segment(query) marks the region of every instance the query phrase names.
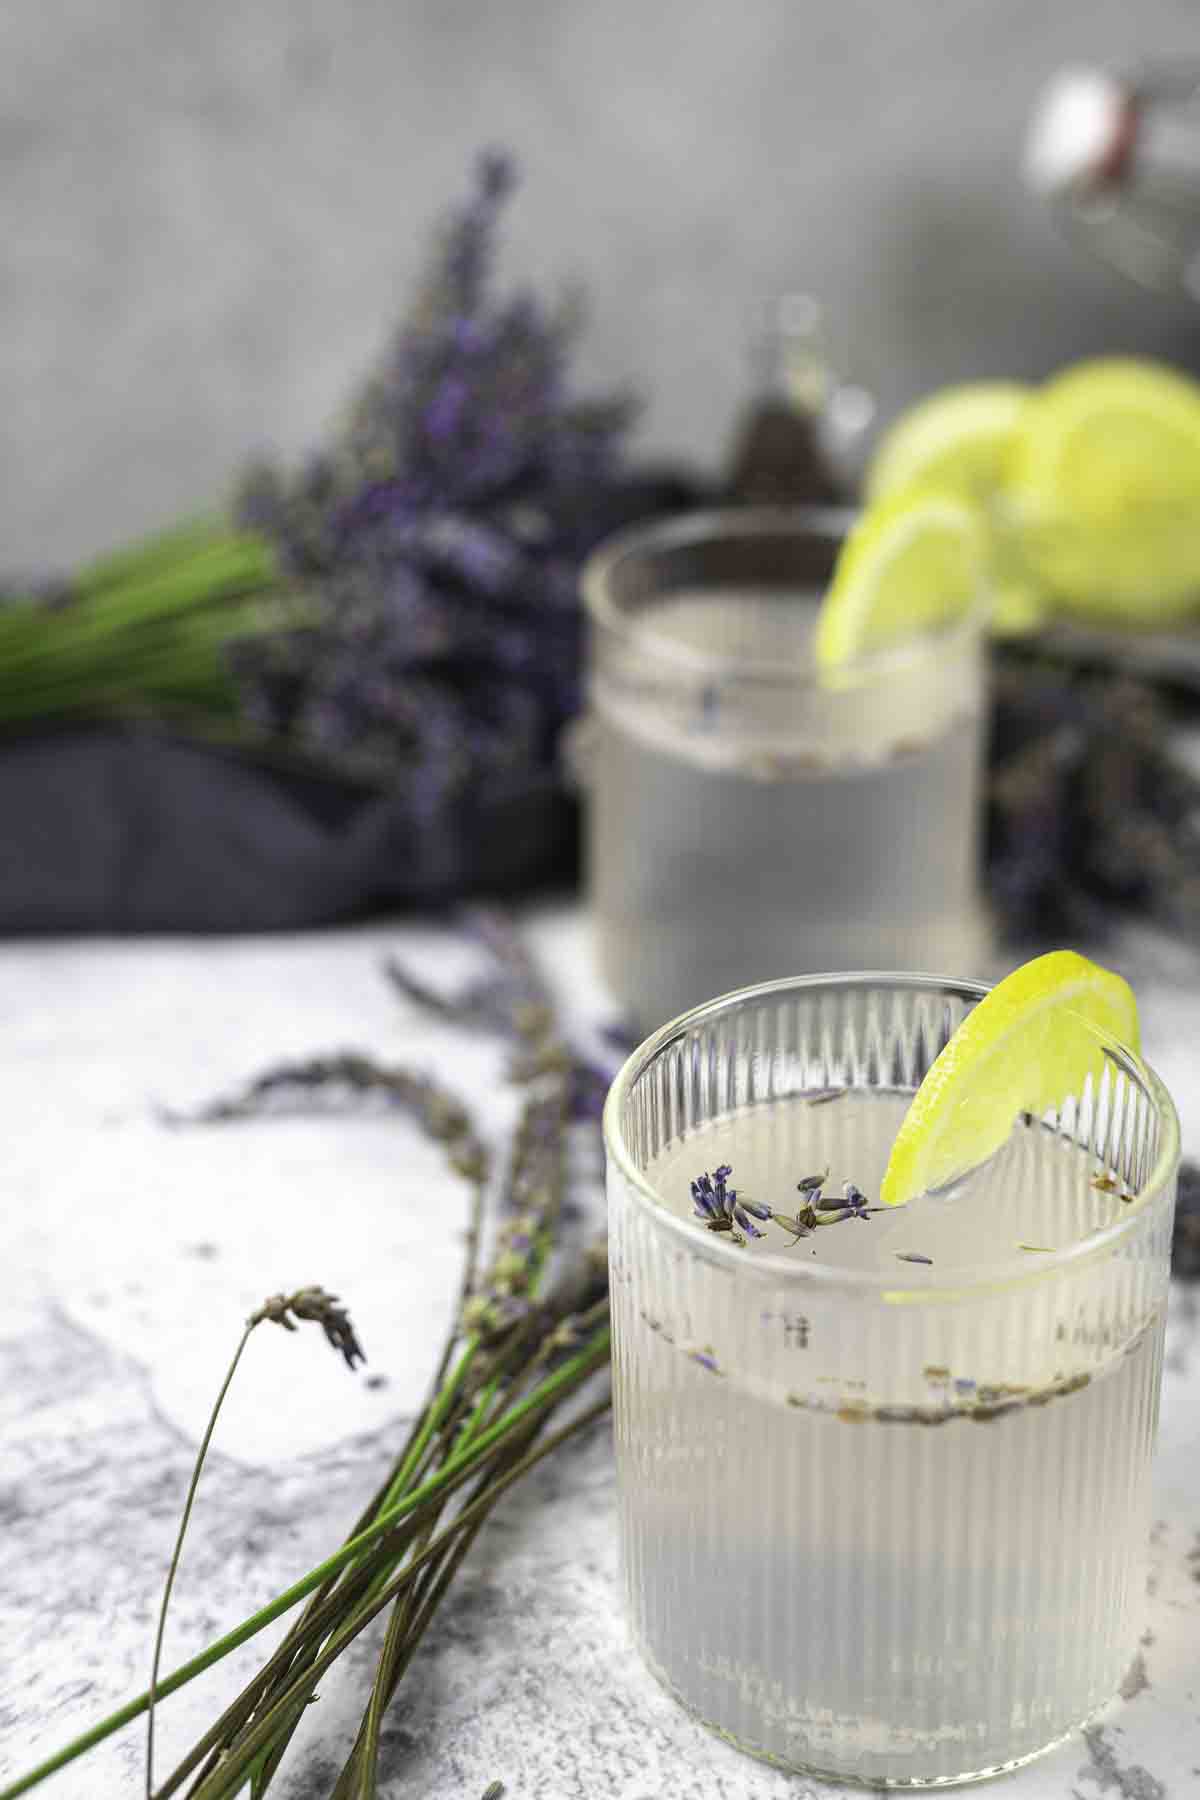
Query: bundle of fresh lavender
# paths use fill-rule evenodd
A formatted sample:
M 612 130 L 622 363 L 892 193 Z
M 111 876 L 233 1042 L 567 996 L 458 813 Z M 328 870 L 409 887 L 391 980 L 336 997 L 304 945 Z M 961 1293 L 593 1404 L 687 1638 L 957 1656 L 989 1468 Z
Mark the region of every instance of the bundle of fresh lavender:
M 233 514 L 181 527 L 113 555 L 40 593 L 11 593 L 0 609 L 0 726 L 82 715 L 176 714 L 340 768 L 392 785 L 410 782 L 427 808 L 466 779 L 498 768 L 546 766 L 559 728 L 576 706 L 579 622 L 576 576 L 581 556 L 627 506 L 655 508 L 654 493 L 630 500 L 620 452 L 631 409 L 627 396 L 580 399 L 572 386 L 570 364 L 579 308 L 546 306 L 530 293 L 497 298 L 492 281 L 499 213 L 514 183 L 509 160 L 493 153 L 479 161 L 474 192 L 448 220 L 414 304 L 352 405 L 344 427 L 293 477 L 264 464 L 239 482 Z
M 296 600 L 283 604 L 274 552 L 258 534 L 233 530 L 227 520 L 214 517 L 189 522 L 89 564 L 67 580 L 50 584 L 32 583 L 0 595 L 0 727 L 23 727 L 35 722 L 105 714 L 186 711 L 215 721 L 236 716 L 237 690 L 227 663 L 230 646 L 282 624 L 295 610 Z
M 387 1624 L 360 1730 L 330 1800 L 365 1800 L 376 1793 L 381 1728 L 385 1713 L 474 1537 L 505 1493 L 535 1464 L 602 1414 L 610 1403 L 606 1388 L 581 1410 L 568 1404 L 608 1362 L 607 1262 L 603 1243 L 570 1246 L 564 1213 L 568 1128 L 574 1118 L 590 1117 L 598 1076 L 567 1047 L 542 979 L 506 919 L 480 912 L 467 921 L 490 956 L 488 975 L 456 996 L 436 998 L 398 966 L 388 970 L 394 985 L 448 1017 L 503 1032 L 513 1046 L 511 1073 L 528 1091 L 500 1184 L 500 1213 L 486 1265 L 478 1270 L 489 1159 L 462 1102 L 430 1080 L 358 1055 L 337 1055 L 279 1067 L 193 1117 L 196 1122 L 225 1122 L 296 1105 L 352 1103 L 368 1095 L 396 1107 L 444 1145 L 452 1166 L 473 1183 L 474 1205 L 461 1296 L 426 1403 L 379 1488 L 340 1548 L 260 1610 L 174 1672 L 158 1677 L 162 1625 L 209 1438 L 246 1344 L 258 1325 L 313 1320 L 351 1366 L 363 1355 L 346 1310 L 318 1287 L 270 1298 L 247 1322 L 202 1442 L 168 1579 L 148 1689 L 2 1792 L 0 1800 L 13 1800 L 141 1714 L 149 1714 L 146 1793 L 160 1800 L 185 1791 L 196 1800 L 220 1800 L 248 1788 L 254 1798 L 267 1794 L 301 1717 L 325 1673 L 369 1624 L 386 1612 Z M 153 1720 L 156 1704 L 302 1601 L 308 1603 L 271 1657 L 159 1786 L 153 1780 Z
M 427 804 L 479 772 L 507 766 L 546 766 L 562 725 L 577 710 L 580 652 L 579 562 L 605 526 L 631 406 L 626 397 L 579 400 L 569 381 L 570 351 L 578 320 L 575 306 L 546 307 L 530 294 L 493 302 L 491 283 L 498 215 L 514 179 L 506 158 L 483 157 L 475 194 L 447 224 L 438 254 L 395 341 L 359 394 L 340 436 L 293 478 L 266 467 L 252 471 L 241 486 L 239 518 L 274 544 L 285 572 L 324 597 L 316 627 L 241 645 L 234 658 L 246 715 L 272 733 L 391 781 L 418 781 Z

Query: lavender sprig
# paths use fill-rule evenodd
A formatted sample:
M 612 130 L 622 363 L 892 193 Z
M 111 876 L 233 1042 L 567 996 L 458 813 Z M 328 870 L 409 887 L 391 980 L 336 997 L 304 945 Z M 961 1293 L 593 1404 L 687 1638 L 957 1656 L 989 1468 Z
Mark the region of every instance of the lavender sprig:
M 444 1021 L 497 1034 L 513 1043 L 521 1071 L 527 1072 L 531 1053 L 544 1061 L 547 1044 L 558 1047 L 553 1006 L 543 978 L 507 916 L 495 907 L 477 905 L 461 909 L 457 919 L 462 931 L 484 951 L 488 962 L 484 972 L 448 994 L 432 988 L 397 958 L 388 959 L 383 967 L 386 978 L 402 996 Z
M 167 1800 L 187 1783 L 196 1800 L 228 1800 L 250 1780 L 254 1800 L 265 1795 L 322 1675 L 381 1611 L 392 1609 L 366 1712 L 351 1757 L 333 1789 L 333 1800 L 370 1800 L 376 1791 L 377 1757 L 384 1714 L 477 1531 L 509 1487 L 542 1458 L 608 1408 L 608 1396 L 549 1432 L 551 1417 L 607 1363 L 609 1351 L 607 1261 L 602 1245 L 585 1248 L 545 1280 L 559 1243 L 566 1177 L 566 1136 L 572 1116 L 572 1062 L 545 1058 L 546 1047 L 564 1042 L 553 1008 L 527 1047 L 548 1066 L 530 1082 L 500 1191 L 501 1224 L 484 1276 L 474 1280 L 473 1227 L 462 1300 L 450 1330 L 432 1392 L 384 1483 L 338 1550 L 204 1651 L 43 1762 L 5 1793 L 15 1799 L 220 1659 L 304 1600 L 307 1604 L 270 1657 L 158 1788 L 155 1800 Z M 277 1110 L 282 1099 L 343 1100 L 378 1091 L 445 1141 L 453 1158 L 462 1145 L 477 1146 L 465 1106 L 433 1085 L 365 1058 L 338 1056 L 284 1066 L 194 1117 L 220 1122 Z M 313 1319 L 350 1363 L 358 1341 L 335 1296 L 311 1287 L 267 1299 L 247 1325 Z M 471 1165 L 477 1209 L 483 1185 L 482 1151 Z M 489 1311 L 513 1305 L 510 1318 Z
M 337 1052 L 276 1065 L 232 1092 L 189 1112 L 159 1108 L 161 1121 L 172 1126 L 225 1124 L 265 1117 L 311 1113 L 315 1105 L 342 1111 L 373 1098 L 410 1115 L 431 1139 L 446 1146 L 452 1168 L 476 1182 L 487 1178 L 488 1155 L 474 1128 L 470 1114 L 459 1097 L 426 1076 L 397 1065 L 385 1065 L 359 1052 Z
M 265 465 L 247 473 L 239 516 L 273 543 L 286 574 L 320 597 L 320 615 L 312 626 L 235 650 L 233 660 L 245 712 L 267 730 L 408 793 L 414 813 L 436 839 L 447 811 L 474 781 L 511 772 L 553 771 L 558 732 L 578 708 L 581 622 L 576 579 L 581 558 L 606 527 L 600 500 L 615 478 L 631 409 L 627 396 L 581 399 L 569 379 L 578 308 L 546 306 L 529 293 L 497 298 L 491 280 L 500 213 L 516 182 L 509 158 L 489 152 L 477 164 L 473 189 L 447 222 L 414 306 L 359 394 L 345 431 L 295 476 Z
M 793 1244 L 820 1228 L 853 1219 L 866 1220 L 883 1208 L 870 1206 L 866 1195 L 851 1181 L 844 1182 L 841 1201 L 831 1206 L 823 1205 L 823 1185 L 830 1171 L 803 1177 L 796 1185 L 805 1202 L 795 1215 L 785 1214 L 761 1202 L 750 1201 L 728 1185 L 733 1169 L 726 1163 L 712 1173 L 704 1172 L 690 1183 L 695 1218 L 710 1231 L 727 1234 L 733 1243 L 744 1249 L 748 1240 L 766 1236 L 753 1223 L 772 1221 L 791 1234 Z
M 264 1321 L 274 1322 L 291 1333 L 298 1329 L 297 1321 L 314 1321 L 320 1325 L 327 1342 L 340 1353 L 351 1371 L 360 1363 L 365 1363 L 366 1357 L 346 1310 L 338 1304 L 337 1298 L 317 1285 L 296 1290 L 292 1295 L 277 1294 L 268 1298 L 248 1320 L 250 1329 Z
M 157 1623 L 146 1708 L 147 1716 L 145 1776 L 146 1800 L 152 1800 L 155 1716 L 161 1656 L 170 1601 L 206 1455 L 225 1399 L 251 1336 L 259 1324 L 270 1321 L 294 1333 L 300 1320 L 319 1322 L 326 1339 L 342 1356 L 351 1372 L 366 1358 L 348 1314 L 334 1296 L 318 1285 L 310 1285 L 287 1295 L 280 1293 L 266 1299 L 248 1319 L 213 1405 L 195 1459 L 164 1586 Z

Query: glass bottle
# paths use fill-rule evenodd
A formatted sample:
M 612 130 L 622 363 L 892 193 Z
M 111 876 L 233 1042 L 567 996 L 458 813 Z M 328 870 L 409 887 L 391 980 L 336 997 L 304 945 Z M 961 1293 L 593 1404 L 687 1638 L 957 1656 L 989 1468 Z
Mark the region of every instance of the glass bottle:
M 822 506 L 843 501 L 853 487 L 875 404 L 863 388 L 840 379 L 831 362 L 822 307 L 812 294 L 788 291 L 754 307 L 749 335 L 752 394 L 736 429 L 727 478 L 727 496 L 734 504 Z
M 1048 85 L 1037 106 L 1027 138 L 1024 165 L 1026 183 L 1047 201 L 1065 234 L 1144 286 L 1200 300 L 1200 61 L 1121 75 L 1089 68 L 1063 69 Z

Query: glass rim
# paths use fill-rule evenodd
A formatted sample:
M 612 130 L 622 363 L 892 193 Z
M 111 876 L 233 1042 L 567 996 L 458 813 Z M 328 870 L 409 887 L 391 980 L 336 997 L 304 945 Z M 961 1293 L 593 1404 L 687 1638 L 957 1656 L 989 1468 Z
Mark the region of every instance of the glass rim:
M 751 1256 L 715 1234 L 702 1232 L 695 1221 L 668 1210 L 631 1155 L 623 1129 L 623 1108 L 634 1085 L 667 1047 L 698 1025 L 733 1012 L 748 1001 L 810 989 L 887 987 L 931 990 L 978 1002 L 993 988 L 991 983 L 921 972 L 857 971 L 820 973 L 774 979 L 730 991 L 699 1004 L 658 1028 L 630 1053 L 612 1081 L 602 1113 L 602 1133 L 606 1154 L 652 1221 L 691 1254 L 728 1267 L 744 1279 L 779 1280 L 827 1291 L 841 1289 L 910 1304 L 941 1302 L 1035 1284 L 1059 1272 L 1101 1258 L 1134 1232 L 1175 1172 L 1181 1154 L 1178 1115 L 1168 1090 L 1150 1065 L 1124 1045 L 1112 1046 L 1113 1059 L 1156 1108 L 1165 1130 L 1153 1168 L 1119 1219 L 1101 1231 L 1045 1255 L 991 1265 L 978 1275 L 960 1273 L 945 1282 L 908 1280 L 890 1271 L 840 1268 L 832 1265 L 799 1263 L 786 1252 L 758 1251 Z
M 745 679 L 768 684 L 823 686 L 826 680 L 811 656 L 791 659 L 740 656 L 697 649 L 649 626 L 619 604 L 612 591 L 612 574 L 628 558 L 697 545 L 717 539 L 752 539 L 767 536 L 844 539 L 860 515 L 860 508 L 828 506 L 748 506 L 699 509 L 628 527 L 607 538 L 585 559 L 580 578 L 584 607 L 590 621 L 629 645 L 635 645 L 683 675 Z M 981 641 L 989 610 L 989 579 L 985 570 L 978 592 L 960 618 L 936 630 L 925 630 L 906 641 L 848 663 L 838 671 L 837 687 L 847 686 L 854 675 L 874 680 L 924 665 L 950 647 L 973 640 Z

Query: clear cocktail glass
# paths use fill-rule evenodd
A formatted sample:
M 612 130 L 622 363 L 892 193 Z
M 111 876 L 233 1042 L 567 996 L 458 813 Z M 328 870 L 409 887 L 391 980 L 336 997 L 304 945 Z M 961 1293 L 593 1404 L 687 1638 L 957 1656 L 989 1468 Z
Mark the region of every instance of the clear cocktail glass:
M 982 974 L 986 934 L 979 887 L 980 768 L 984 698 L 984 596 L 972 597 L 952 623 L 829 674 L 813 658 L 813 629 L 848 519 L 842 514 L 753 509 L 693 516 L 626 534 L 598 552 L 584 575 L 592 642 L 586 758 L 589 884 L 602 971 L 632 1019 L 646 1030 L 714 993 L 784 973 L 846 967 L 953 967 Z
M 1041 1752 L 1113 1696 L 1132 1659 L 1141 1627 L 1150 1461 L 1156 1421 L 1178 1142 L 1174 1107 L 1155 1075 L 1122 1046 L 1106 1046 L 1102 1071 L 1051 1115 L 1021 1118 L 1002 1152 L 943 1193 L 803 1231 L 803 1210 L 817 1174 L 836 1210 L 845 1180 L 873 1197 L 907 1101 L 949 1035 L 987 990 L 977 984 L 906 974 L 815 976 L 765 984 L 710 1002 L 661 1029 L 633 1054 L 614 1083 L 606 1109 L 617 1440 L 625 1585 L 632 1630 L 652 1671 L 689 1710 L 741 1747 L 791 1768 L 872 1785 L 912 1787 L 963 1781 L 1013 1767 Z M 744 1211 L 741 1230 L 713 1231 L 695 1214 L 690 1183 L 706 1173 L 792 1217 L 789 1228 Z

